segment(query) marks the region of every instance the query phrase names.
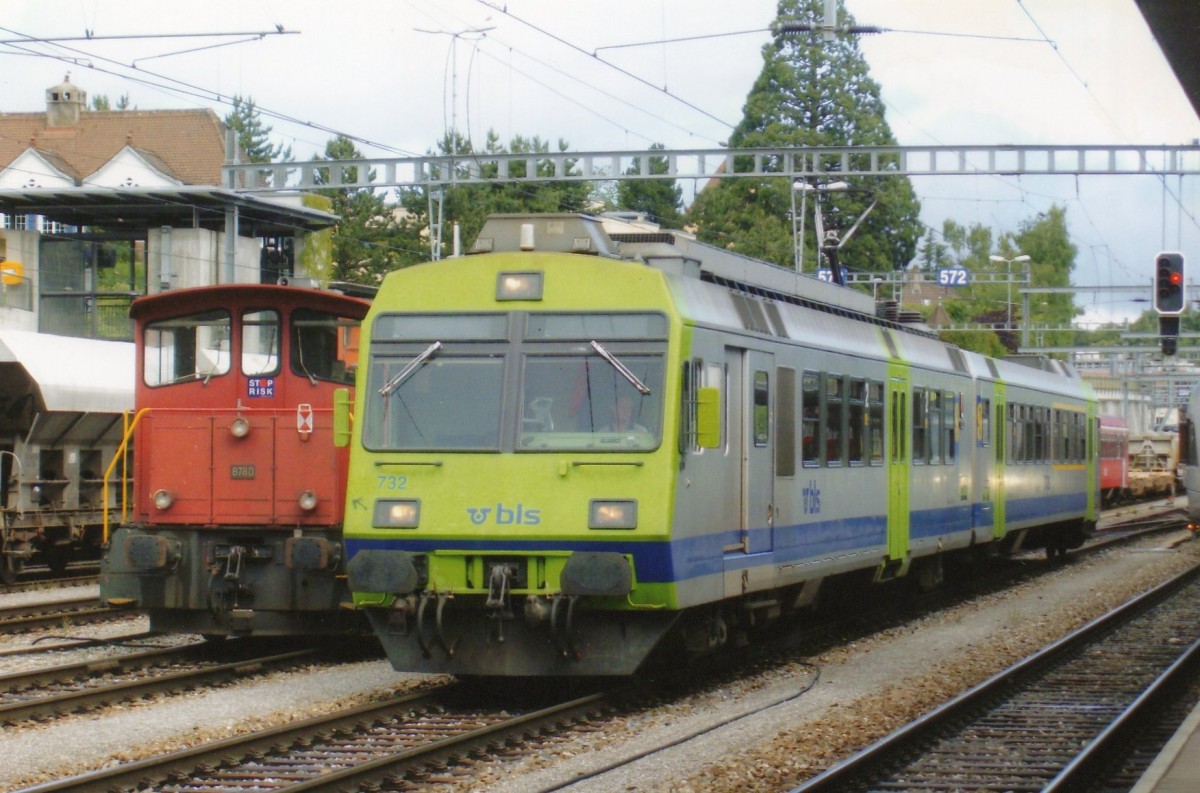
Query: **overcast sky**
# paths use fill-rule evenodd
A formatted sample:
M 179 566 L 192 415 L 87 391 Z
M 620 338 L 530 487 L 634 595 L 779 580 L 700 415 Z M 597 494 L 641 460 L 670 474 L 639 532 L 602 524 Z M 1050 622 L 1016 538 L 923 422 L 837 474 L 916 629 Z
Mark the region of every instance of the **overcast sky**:
M 65 75 L 91 95 L 128 96 L 137 108 L 210 107 L 223 118 L 231 95 L 251 96 L 268 115 L 264 119 L 300 160 L 320 152 L 335 130 L 355 136 L 368 156 L 424 154 L 453 122 L 479 146 L 486 131 L 565 140 L 577 151 L 640 149 L 657 142 L 679 149 L 714 147 L 727 139 L 761 65 L 761 51 L 775 12 L 774 0 L 509 0 L 491 5 L 475 0 L 212 0 L 201 3 L 165 3 L 154 0 L 8 0 L 0 25 L 0 111 L 34 112 L 44 107 L 44 91 Z M 863 38 L 861 46 L 884 97 L 890 126 L 902 144 L 1183 144 L 1200 138 L 1200 124 L 1131 0 L 847 0 L 856 20 L 897 31 Z M 939 230 L 944 217 L 1008 232 L 1054 203 L 1065 206 L 1078 254 L 1075 281 L 1080 284 L 1148 284 L 1153 255 L 1161 249 L 1178 249 L 1200 260 L 1200 203 L 1194 177 L 1162 181 L 1152 177 L 944 177 L 916 179 L 924 223 Z M 1081 294 L 1077 300 L 1091 318 L 1137 315 L 1147 304 Z M 83 37 L 93 39 L 48 45 L 9 44 L 20 37 Z M 183 38 L 178 34 L 275 33 L 279 27 L 295 35 Z M 159 38 L 107 39 L 138 34 Z

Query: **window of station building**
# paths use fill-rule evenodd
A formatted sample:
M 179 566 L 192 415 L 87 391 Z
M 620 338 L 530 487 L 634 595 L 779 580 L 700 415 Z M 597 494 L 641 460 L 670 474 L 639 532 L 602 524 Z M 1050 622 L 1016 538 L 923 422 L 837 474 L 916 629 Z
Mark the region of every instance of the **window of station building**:
M 792 367 L 776 367 L 777 391 L 776 426 L 776 477 L 794 477 L 796 466 L 795 440 L 796 436 L 796 396 L 795 392 L 796 372 Z
M 256 310 L 242 313 L 241 322 L 241 372 L 249 376 L 265 376 L 278 374 L 280 367 L 280 314 L 273 310 Z
M 869 382 L 868 389 L 867 422 L 868 456 L 871 465 L 882 465 L 884 457 L 884 443 L 883 439 L 884 425 L 884 400 L 883 383 Z
M 861 466 L 866 458 L 867 424 L 867 382 L 861 379 L 851 379 L 849 383 L 847 407 L 848 414 L 847 433 L 847 454 L 848 462 L 853 466 Z
M 845 459 L 844 441 L 845 401 L 845 385 L 842 377 L 838 375 L 827 375 L 825 392 L 826 396 L 824 429 L 825 433 L 824 447 L 826 463 L 831 466 L 843 466 Z
M 806 467 L 816 467 L 820 462 L 820 374 L 806 371 L 802 377 L 801 409 L 802 413 L 802 464 Z
M 925 388 L 914 388 L 912 398 L 913 419 L 912 424 L 912 460 L 914 464 L 926 464 L 929 459 L 929 445 L 928 438 L 929 430 L 927 394 Z
M 202 380 L 207 381 L 230 372 L 230 355 L 231 315 L 225 310 L 215 309 L 149 323 L 143 331 L 143 379 L 148 386 L 155 387 Z

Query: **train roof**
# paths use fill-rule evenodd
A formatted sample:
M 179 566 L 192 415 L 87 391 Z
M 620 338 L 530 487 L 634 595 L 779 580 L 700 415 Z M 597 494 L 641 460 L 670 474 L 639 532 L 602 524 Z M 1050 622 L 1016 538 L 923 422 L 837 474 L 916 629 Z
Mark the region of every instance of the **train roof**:
M 657 269 L 722 284 L 746 292 L 770 298 L 803 300 L 851 313 L 869 316 L 875 315 L 875 302 L 871 296 L 769 263 L 700 242 L 688 232 L 661 229 L 653 225 L 610 216 L 600 217 L 574 213 L 549 213 L 545 214 L 490 214 L 469 253 L 475 254 L 508 251 L 532 250 L 585 254 L 644 263 Z
M 130 342 L 98 340 L 13 330 L 0 330 L 0 370 L 6 370 L 6 379 L 11 385 L 23 376 L 29 379 L 24 390 L 36 391 L 47 411 L 87 413 L 118 413 L 134 408 L 135 360 L 134 345 Z
M 337 291 L 318 289 L 307 286 L 262 284 L 225 284 L 212 286 L 192 287 L 161 292 L 137 298 L 130 306 L 130 317 L 137 320 L 194 311 L 206 308 L 234 305 L 282 306 L 301 303 L 307 307 L 346 313 L 359 318 L 365 316 L 370 302 L 358 297 L 352 297 Z

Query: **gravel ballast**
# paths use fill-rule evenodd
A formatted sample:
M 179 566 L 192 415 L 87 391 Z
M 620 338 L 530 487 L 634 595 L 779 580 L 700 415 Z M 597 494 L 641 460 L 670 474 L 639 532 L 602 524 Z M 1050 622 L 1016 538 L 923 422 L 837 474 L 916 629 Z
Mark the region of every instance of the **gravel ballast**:
M 1048 575 L 873 636 L 671 704 L 627 716 L 599 731 L 584 731 L 545 744 L 538 753 L 514 762 L 482 764 L 454 790 L 522 793 L 559 785 L 636 755 L 652 744 L 680 743 L 599 778 L 570 786 L 572 791 L 735 791 L 787 789 L 843 754 L 872 741 L 1135 594 L 1200 561 L 1200 542 L 1185 542 L 1186 531 L 1175 535 L 1073 560 Z M 6 725 L 0 735 L 0 790 L 8 791 L 40 782 L 348 707 L 426 682 L 431 677 L 399 675 L 384 660 L 291 670 L 216 688 L 109 708 L 40 724 Z M 776 707 L 720 727 L 714 725 L 773 701 Z M 0 639 L 0 650 L 32 638 Z M 11 658 L 0 658 L 0 674 L 11 671 Z

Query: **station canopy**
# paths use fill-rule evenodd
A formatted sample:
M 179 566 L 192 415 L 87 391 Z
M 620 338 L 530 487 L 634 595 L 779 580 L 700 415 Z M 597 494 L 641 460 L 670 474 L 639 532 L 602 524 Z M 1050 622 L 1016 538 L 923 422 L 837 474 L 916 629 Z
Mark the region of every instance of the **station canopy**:
M 266 197 L 251 195 L 220 187 L 112 188 L 78 187 L 23 189 L 0 189 L 0 212 L 15 215 L 40 215 L 66 225 L 102 227 L 110 232 L 121 229 L 138 230 L 168 226 L 180 228 L 201 228 L 224 231 L 228 210 L 237 209 L 239 233 L 244 236 L 291 236 L 300 231 L 316 231 L 336 225 L 338 217 L 331 213 L 301 205 L 298 195 Z

